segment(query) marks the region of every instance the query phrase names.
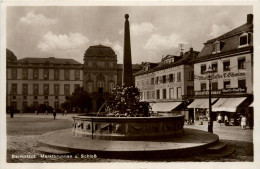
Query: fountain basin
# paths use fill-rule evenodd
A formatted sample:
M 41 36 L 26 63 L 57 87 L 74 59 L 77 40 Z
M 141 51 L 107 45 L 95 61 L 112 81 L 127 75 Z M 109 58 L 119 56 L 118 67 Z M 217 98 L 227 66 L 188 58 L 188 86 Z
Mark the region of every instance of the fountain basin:
M 184 115 L 178 115 L 170 117 L 105 117 L 83 116 L 73 116 L 73 135 L 81 137 L 91 137 L 92 139 L 107 140 L 147 140 L 160 139 L 163 137 L 167 138 L 168 137 L 176 137 L 183 134 Z

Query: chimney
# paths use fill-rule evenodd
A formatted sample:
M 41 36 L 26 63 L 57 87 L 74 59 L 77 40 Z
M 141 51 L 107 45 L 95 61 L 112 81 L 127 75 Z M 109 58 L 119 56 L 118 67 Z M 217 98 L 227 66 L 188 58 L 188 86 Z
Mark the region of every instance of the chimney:
M 252 24 L 253 22 L 253 14 L 248 14 L 247 17 L 247 24 Z
M 193 48 L 191 46 L 190 48 L 190 52 L 193 52 Z

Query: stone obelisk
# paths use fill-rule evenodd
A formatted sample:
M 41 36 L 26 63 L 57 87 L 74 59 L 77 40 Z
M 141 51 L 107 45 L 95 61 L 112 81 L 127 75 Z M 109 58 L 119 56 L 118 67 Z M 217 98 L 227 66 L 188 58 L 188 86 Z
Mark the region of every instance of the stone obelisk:
M 124 38 L 124 49 L 123 66 L 123 85 L 127 87 L 132 86 L 134 86 L 132 71 L 131 51 L 130 35 L 129 20 L 128 22 L 129 15 L 127 14 L 125 14 L 125 21 Z

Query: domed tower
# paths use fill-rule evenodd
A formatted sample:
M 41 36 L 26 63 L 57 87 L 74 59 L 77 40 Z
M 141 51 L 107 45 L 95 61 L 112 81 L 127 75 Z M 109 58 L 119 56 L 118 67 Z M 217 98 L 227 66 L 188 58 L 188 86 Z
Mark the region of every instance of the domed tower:
M 114 88 L 117 83 L 117 56 L 112 48 L 110 47 L 105 46 L 101 45 L 97 45 L 95 46 L 90 46 L 86 51 L 84 55 L 84 64 L 83 68 L 84 74 L 83 80 L 84 78 L 84 88 L 90 95 L 92 99 L 92 111 L 98 111 L 98 110 L 103 103 L 109 96 L 109 92 Z

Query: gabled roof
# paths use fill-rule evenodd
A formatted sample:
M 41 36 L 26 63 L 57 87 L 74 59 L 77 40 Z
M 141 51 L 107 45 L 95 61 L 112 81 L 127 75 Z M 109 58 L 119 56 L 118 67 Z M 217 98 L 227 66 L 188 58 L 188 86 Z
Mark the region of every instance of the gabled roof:
M 78 62 L 73 59 L 68 59 L 58 58 L 51 57 L 47 58 L 25 58 L 18 60 L 18 63 L 36 64 L 67 64 L 80 65 L 82 64 Z
M 161 70 L 166 69 L 173 67 L 174 67 L 185 64 L 190 64 L 190 61 L 194 58 L 199 54 L 199 52 L 191 50 L 192 51 L 184 52 L 186 53 L 182 56 L 178 56 L 181 57 L 180 59 L 175 62 L 169 63 L 166 64 L 162 62 L 155 67 L 146 71 L 145 70 L 141 70 L 133 75 L 136 76 L 145 74 Z
M 239 46 L 239 36 L 246 32 L 253 32 L 253 22 L 248 22 L 244 24 L 222 35 L 216 38 L 208 40 L 205 44 L 204 42 L 204 46 L 202 50 L 198 56 L 192 61 L 197 62 L 206 58 L 208 59 L 211 58 L 215 58 L 216 56 L 220 57 L 219 56 L 226 54 L 238 52 L 250 49 L 252 49 L 253 45 L 253 44 L 252 40 L 249 45 L 249 47 L 242 48 L 238 48 Z M 216 54 L 212 54 L 214 45 L 213 45 L 215 41 L 220 41 L 221 43 L 221 50 L 220 52 Z

